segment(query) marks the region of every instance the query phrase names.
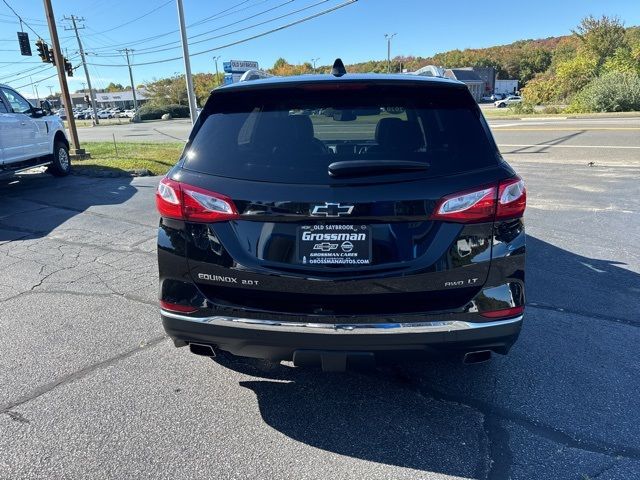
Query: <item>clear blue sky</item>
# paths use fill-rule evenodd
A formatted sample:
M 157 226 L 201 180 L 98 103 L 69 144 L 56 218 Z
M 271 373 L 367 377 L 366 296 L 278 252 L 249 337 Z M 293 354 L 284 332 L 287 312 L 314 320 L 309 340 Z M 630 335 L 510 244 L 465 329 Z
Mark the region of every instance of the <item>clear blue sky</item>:
M 384 33 L 397 33 L 392 45 L 392 55 L 416 55 L 425 56 L 452 49 L 476 48 L 508 43 L 518 40 L 569 34 L 584 15 L 618 15 L 628 26 L 640 24 L 640 8 L 637 0 L 574 0 L 562 1 L 540 0 L 519 6 L 517 2 L 500 0 L 447 2 L 420 0 L 362 0 L 323 16 L 249 42 L 200 55 L 192 54 L 243 39 L 340 4 L 345 0 L 183 0 L 190 41 L 193 72 L 214 72 L 213 55 L 221 55 L 221 61 L 230 59 L 257 60 L 261 66 L 270 67 L 279 56 L 295 63 L 320 57 L 318 64 L 330 64 L 338 55 L 347 63 L 387 57 Z M 86 18 L 81 35 L 86 51 L 98 54 L 89 56 L 89 62 L 96 64 L 125 64 L 117 50 L 128 46 L 135 50 L 133 63 L 151 62 L 181 56 L 175 0 L 150 0 L 145 2 L 132 0 L 52 0 L 63 48 L 72 56 L 76 56 L 78 48 L 72 32 L 64 31 L 63 16 L 73 14 Z M 56 72 L 49 65 L 35 63 L 39 59 L 35 54 L 35 35 L 29 30 L 34 57 L 19 56 L 15 34 L 20 24 L 7 6 L 0 0 L 0 83 L 9 83 L 31 97 L 30 76 L 42 95 L 48 92 L 48 84 L 58 91 L 57 78 L 44 79 Z M 42 37 L 49 38 L 41 0 L 6 0 Z M 139 83 L 183 71 L 182 60 L 168 60 L 161 63 L 134 67 L 134 80 Z M 102 88 L 112 81 L 129 84 L 127 69 L 113 66 L 91 66 L 90 71 L 94 88 Z M 81 89 L 85 73 L 79 68 L 69 83 L 72 90 Z M 225 34 L 299 10 L 304 10 L 277 20 L 214 39 L 208 37 Z

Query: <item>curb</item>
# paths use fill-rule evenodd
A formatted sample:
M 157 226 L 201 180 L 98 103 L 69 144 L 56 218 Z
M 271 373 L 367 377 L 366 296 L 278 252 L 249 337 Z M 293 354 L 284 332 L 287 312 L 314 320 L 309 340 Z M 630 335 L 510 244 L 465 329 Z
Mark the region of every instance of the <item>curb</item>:
M 87 167 L 77 168 L 72 169 L 71 175 L 82 176 L 93 178 L 109 178 L 132 177 L 137 177 L 154 176 L 156 175 L 147 169 L 123 170 L 113 170 L 103 169 L 99 167 L 91 168 L 93 167 Z

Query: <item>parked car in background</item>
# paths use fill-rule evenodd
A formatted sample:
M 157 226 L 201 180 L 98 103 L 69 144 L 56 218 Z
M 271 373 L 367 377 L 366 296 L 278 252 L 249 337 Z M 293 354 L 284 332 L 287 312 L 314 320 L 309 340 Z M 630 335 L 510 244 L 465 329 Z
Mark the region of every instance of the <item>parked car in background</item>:
M 499 93 L 495 93 L 490 96 L 491 101 L 495 102 L 496 101 L 504 99 L 506 96 L 505 94 Z
M 124 116 L 127 118 L 133 118 L 135 115 L 135 110 L 131 109 L 128 109 L 124 111 Z
M 522 101 L 522 97 L 513 95 L 511 95 L 502 100 L 497 101 L 493 104 L 498 108 L 504 108 L 510 105 L 523 102 Z
M 50 106 L 48 101 L 43 101 L 40 107 L 35 107 L 17 92 L 9 86 L 0 84 L 0 176 L 12 175 L 17 172 L 39 166 L 47 165 L 50 173 L 56 176 L 66 176 L 70 171 L 69 143 L 66 137 L 63 122 L 59 116 L 51 114 Z
M 99 111 L 98 111 L 97 115 L 99 119 L 109 119 L 114 118 L 114 114 L 111 111 L 107 110 L 101 110 Z

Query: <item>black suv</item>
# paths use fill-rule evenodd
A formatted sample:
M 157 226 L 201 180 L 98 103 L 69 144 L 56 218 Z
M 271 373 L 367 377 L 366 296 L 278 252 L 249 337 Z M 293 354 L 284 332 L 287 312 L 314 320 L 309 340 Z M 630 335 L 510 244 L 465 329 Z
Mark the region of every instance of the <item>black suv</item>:
M 524 304 L 525 233 L 523 221 L 526 199 L 524 183 L 501 157 L 484 117 L 464 84 L 453 80 L 406 75 L 337 75 L 292 76 L 243 82 L 214 90 L 195 124 L 180 161 L 159 184 L 156 200 L 161 217 L 158 239 L 161 314 L 164 327 L 177 346 L 189 345 L 192 352 L 212 356 L 220 353 L 278 361 L 293 360 L 296 365 L 321 364 L 324 369 L 343 369 L 353 361 L 366 361 L 410 352 L 424 354 L 455 352 L 471 363 L 488 359 L 492 352 L 506 354 L 520 333 Z

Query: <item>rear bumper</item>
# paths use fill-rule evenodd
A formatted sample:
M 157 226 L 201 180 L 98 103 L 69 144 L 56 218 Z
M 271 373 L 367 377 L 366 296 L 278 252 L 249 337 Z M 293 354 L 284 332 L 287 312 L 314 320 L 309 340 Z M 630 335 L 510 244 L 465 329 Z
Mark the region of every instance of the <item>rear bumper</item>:
M 518 337 L 522 323 L 522 316 L 490 322 L 473 322 L 457 320 L 439 320 L 405 323 L 376 323 L 362 324 L 336 323 L 332 324 L 273 321 L 224 316 L 193 317 L 162 310 L 161 315 L 166 332 L 176 341 L 212 345 L 236 355 L 274 360 L 292 360 L 294 352 L 303 350 L 346 351 L 381 353 L 422 352 L 426 353 L 453 352 L 464 352 L 478 350 L 489 350 L 505 354 Z

